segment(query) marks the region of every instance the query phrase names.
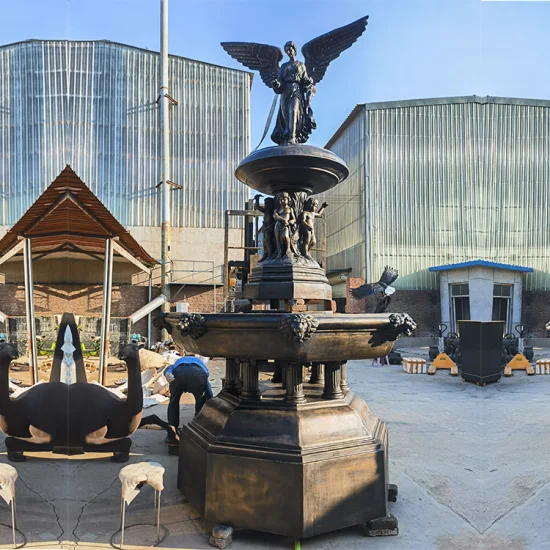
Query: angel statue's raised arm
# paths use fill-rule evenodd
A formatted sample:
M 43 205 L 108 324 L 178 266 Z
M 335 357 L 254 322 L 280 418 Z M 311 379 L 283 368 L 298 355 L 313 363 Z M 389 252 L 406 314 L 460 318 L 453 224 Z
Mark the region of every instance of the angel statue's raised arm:
M 354 43 L 363 33 L 366 28 L 368 15 L 356 21 L 318 37 L 303 45 L 302 52 L 305 62 L 297 61 L 297 47 L 291 40 L 285 44 L 284 48 L 289 60 L 280 66 L 280 62 L 283 58 L 283 53 L 278 47 L 261 44 L 242 42 L 225 42 L 220 44 L 232 57 L 250 69 L 259 71 L 263 82 L 281 96 L 277 120 L 271 139 L 279 145 L 305 143 L 316 126 L 311 107 L 311 102 L 316 90 L 315 85 L 322 80 L 329 64 Z

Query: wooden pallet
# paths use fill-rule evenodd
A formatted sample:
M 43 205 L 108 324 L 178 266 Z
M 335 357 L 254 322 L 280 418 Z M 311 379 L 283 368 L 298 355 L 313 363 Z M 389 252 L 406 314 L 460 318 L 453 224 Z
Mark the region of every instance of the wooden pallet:
M 535 369 L 535 373 L 538 374 L 550 374 L 550 358 L 545 358 L 547 359 L 540 359 L 536 361 Z
M 426 374 L 426 364 L 427 364 L 426 360 L 419 358 L 409 357 L 402 359 L 402 366 L 404 371 L 410 374 Z

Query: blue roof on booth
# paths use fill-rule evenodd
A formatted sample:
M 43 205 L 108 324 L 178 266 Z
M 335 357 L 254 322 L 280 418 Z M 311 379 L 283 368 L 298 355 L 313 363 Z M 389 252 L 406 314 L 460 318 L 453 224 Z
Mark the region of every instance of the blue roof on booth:
M 535 271 L 530 267 L 494 262 L 486 260 L 477 259 L 475 260 L 451 264 L 430 267 L 428 271 L 432 272 L 445 271 L 473 267 L 488 267 L 513 271 L 517 271 L 526 273 Z

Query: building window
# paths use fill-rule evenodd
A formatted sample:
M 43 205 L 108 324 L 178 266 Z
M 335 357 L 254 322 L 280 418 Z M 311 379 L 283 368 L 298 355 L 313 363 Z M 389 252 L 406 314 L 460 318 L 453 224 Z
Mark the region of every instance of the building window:
M 510 316 L 511 309 L 512 289 L 512 285 L 506 284 L 495 284 L 494 283 L 492 321 L 505 321 L 505 332 L 512 332 L 511 321 L 511 314 Z
M 455 283 L 450 285 L 451 302 L 452 316 L 451 314 L 452 324 L 452 331 L 458 333 L 458 321 L 465 320 L 470 320 L 470 312 L 469 289 L 468 283 Z

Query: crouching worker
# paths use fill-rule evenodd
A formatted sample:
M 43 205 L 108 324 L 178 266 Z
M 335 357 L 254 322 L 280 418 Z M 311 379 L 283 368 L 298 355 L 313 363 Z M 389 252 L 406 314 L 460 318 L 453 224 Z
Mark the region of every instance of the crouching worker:
M 169 383 L 170 397 L 167 414 L 169 424 L 177 429 L 179 428 L 180 406 L 180 400 L 183 393 L 192 393 L 195 399 L 195 415 L 198 414 L 207 400 L 213 397 L 213 393 L 209 380 L 209 372 L 203 360 L 198 357 L 190 355 L 182 357 L 165 369 L 164 376 Z M 171 443 L 169 435 L 167 443 Z

